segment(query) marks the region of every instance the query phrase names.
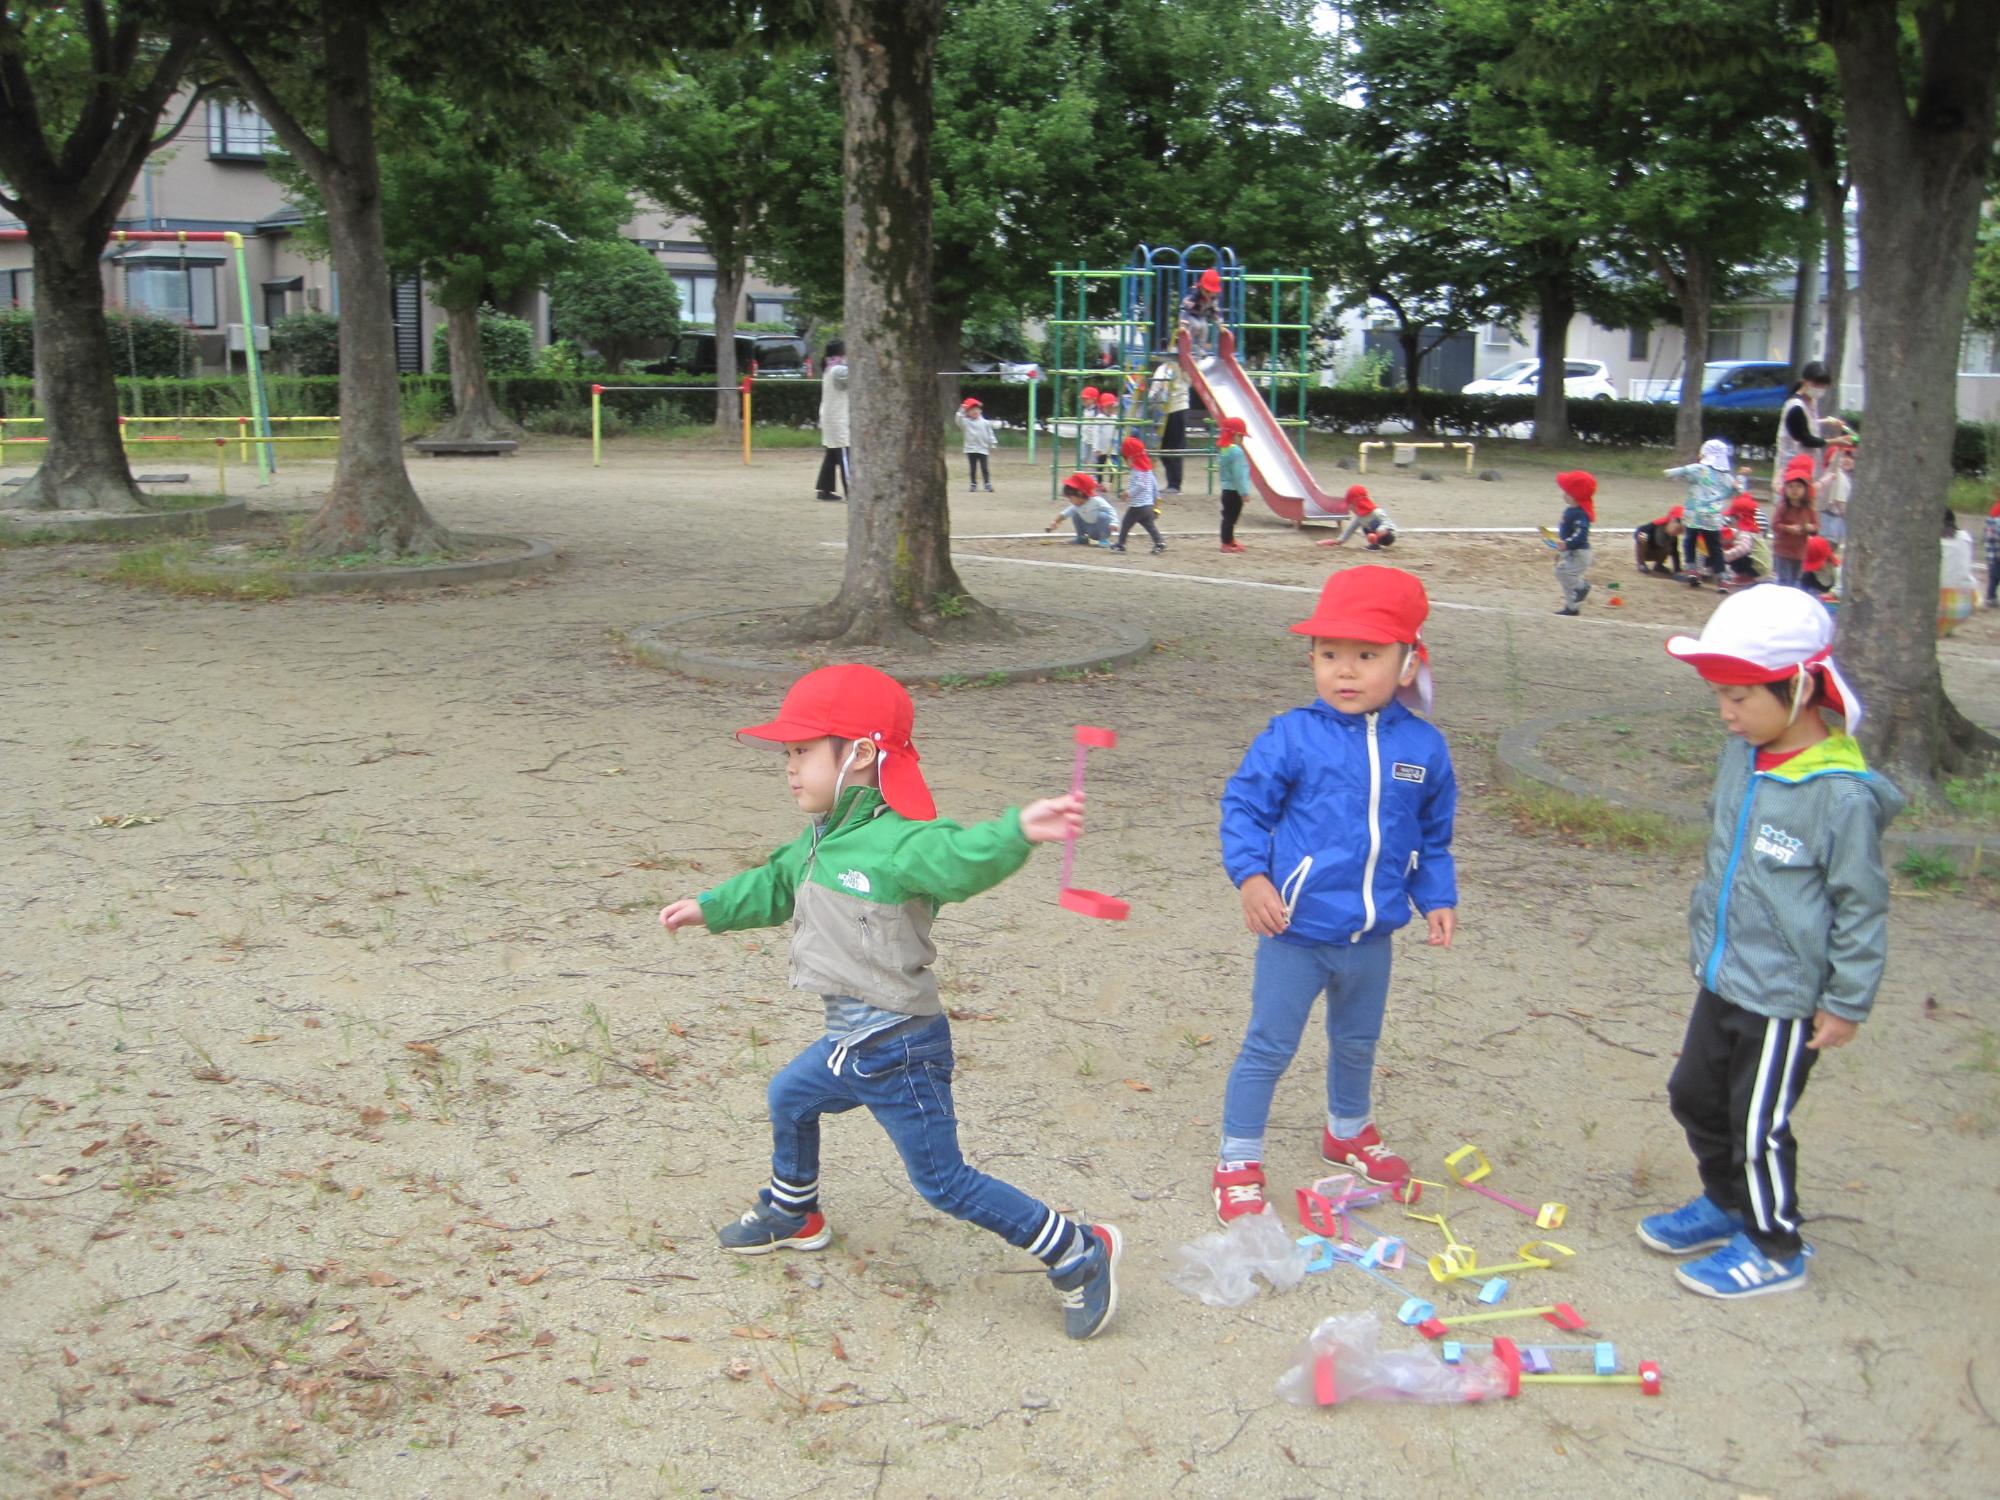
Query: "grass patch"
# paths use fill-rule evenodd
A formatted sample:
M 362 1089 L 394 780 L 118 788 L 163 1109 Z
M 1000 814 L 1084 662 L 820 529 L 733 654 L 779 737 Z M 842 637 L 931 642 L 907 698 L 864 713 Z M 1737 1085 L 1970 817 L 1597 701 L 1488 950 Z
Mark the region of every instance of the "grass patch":
M 1503 790 L 1496 795 L 1500 809 L 1521 833 L 1556 836 L 1585 847 L 1643 852 L 1687 853 L 1699 849 L 1704 841 L 1701 830 L 1650 812 L 1629 810 L 1597 799 L 1582 797 L 1552 789 L 1541 788 L 1532 790 Z
M 1919 891 L 1956 891 L 1960 884 L 1958 865 L 1952 858 L 1940 852 L 1910 849 L 1895 866 L 1897 873 L 1905 877 Z
M 186 597 L 270 600 L 289 596 L 290 589 L 279 577 L 218 578 L 192 571 L 190 565 L 202 561 L 211 544 L 201 540 L 180 540 L 131 549 L 122 553 L 101 576 L 108 581 Z
M 1974 819 L 2000 821 L 2000 770 L 1989 770 L 1979 777 L 1947 779 L 1942 788 L 1944 799 L 1954 812 Z

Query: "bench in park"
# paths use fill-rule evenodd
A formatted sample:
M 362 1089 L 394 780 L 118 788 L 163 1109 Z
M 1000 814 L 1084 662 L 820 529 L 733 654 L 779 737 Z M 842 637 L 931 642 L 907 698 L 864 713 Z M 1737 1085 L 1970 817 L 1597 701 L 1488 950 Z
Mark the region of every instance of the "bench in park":
M 413 444 L 417 451 L 430 456 L 505 456 L 513 454 L 519 448 L 516 440 L 416 439 Z

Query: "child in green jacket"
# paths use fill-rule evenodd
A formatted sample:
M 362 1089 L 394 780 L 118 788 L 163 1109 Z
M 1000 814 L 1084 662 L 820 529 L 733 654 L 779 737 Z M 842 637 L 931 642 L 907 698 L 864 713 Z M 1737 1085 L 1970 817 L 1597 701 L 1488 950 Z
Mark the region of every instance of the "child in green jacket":
M 772 1176 L 753 1207 L 718 1233 L 722 1248 L 743 1255 L 824 1249 L 832 1235 L 819 1205 L 820 1117 L 866 1107 L 894 1142 L 919 1193 L 934 1207 L 992 1231 L 1043 1261 L 1064 1302 L 1067 1334 L 1080 1340 L 1100 1333 L 1115 1314 L 1121 1237 L 1115 1226 L 1078 1224 L 1024 1193 L 967 1165 L 960 1150 L 951 1087 L 954 1061 L 948 1020 L 940 1004 L 930 932 L 938 908 L 994 886 L 1024 865 L 1033 844 L 1070 838 L 1081 826 L 1081 797 L 1046 798 L 969 829 L 938 818 L 911 740 L 914 704 L 900 684 L 872 667 L 848 664 L 818 668 L 791 686 L 775 719 L 737 734 L 783 744 L 789 792 L 814 824 L 762 865 L 662 910 L 659 921 L 671 932 L 692 925 L 719 932 L 769 926 L 795 918 L 790 985 L 822 995 L 825 1033 L 774 1077 L 767 1092 L 774 1142 Z
M 1850 734 L 1831 732 L 1819 713 L 1823 705 L 1857 727 L 1863 708 L 1832 660 L 1833 624 L 1825 608 L 1801 590 L 1765 585 L 1725 599 L 1696 638 L 1676 635 L 1666 646 L 1714 688 L 1720 717 L 1733 736 L 1718 758 L 1704 876 L 1689 908 L 1692 959 L 1699 989 L 1667 1094 L 1696 1160 L 1703 1193 L 1681 1207 L 1642 1219 L 1637 1237 L 1652 1250 L 1696 1258 L 1676 1268 L 1676 1280 L 1699 1295 L 1734 1300 L 1802 1287 L 1812 1248 L 1801 1240 L 1793 1119 L 1818 1052 L 1846 1045 L 1870 1012 L 1885 964 L 1888 888 L 1880 850 L 1881 832 L 1904 803 L 1896 787 L 1869 769 Z
M 1235 528 L 1251 485 L 1249 462 L 1243 445 L 1247 435 L 1247 424 L 1242 418 L 1222 417 L 1217 426 L 1218 469 L 1222 510 L 1220 550 L 1225 553 L 1241 553 L 1247 550 L 1235 540 Z

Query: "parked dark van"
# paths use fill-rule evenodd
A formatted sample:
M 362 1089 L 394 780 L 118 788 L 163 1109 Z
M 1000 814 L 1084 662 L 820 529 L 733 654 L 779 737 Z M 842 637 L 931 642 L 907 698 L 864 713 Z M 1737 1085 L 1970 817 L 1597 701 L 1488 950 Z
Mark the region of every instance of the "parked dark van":
M 754 360 L 759 377 L 804 376 L 809 348 L 803 339 L 790 335 L 759 333 L 737 335 L 735 340 L 738 376 L 749 374 Z M 716 371 L 716 336 L 712 333 L 683 334 L 672 356 L 645 367 L 648 373 L 663 374 L 715 375 Z

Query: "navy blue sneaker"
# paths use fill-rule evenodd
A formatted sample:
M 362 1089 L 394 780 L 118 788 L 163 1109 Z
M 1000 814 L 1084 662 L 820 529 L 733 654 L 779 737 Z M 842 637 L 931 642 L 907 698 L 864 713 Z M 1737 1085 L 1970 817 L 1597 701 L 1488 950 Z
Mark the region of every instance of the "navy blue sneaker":
M 1805 1285 L 1807 1263 L 1814 1251 L 1810 1245 L 1802 1245 L 1798 1255 L 1775 1261 L 1756 1248 L 1745 1233 L 1737 1233 L 1727 1244 L 1709 1255 L 1675 1268 L 1676 1279 L 1688 1289 L 1711 1298 L 1730 1300 L 1793 1290 Z
M 803 1215 L 790 1215 L 762 1199 L 735 1222 L 723 1226 L 718 1232 L 718 1241 L 725 1250 L 744 1255 L 761 1255 L 784 1249 L 811 1251 L 823 1249 L 830 1242 L 831 1232 L 823 1215 L 816 1211 Z
M 1116 1226 L 1102 1224 L 1083 1226 L 1092 1241 L 1085 1253 L 1069 1269 L 1049 1272 L 1050 1278 L 1061 1294 L 1065 1312 L 1066 1333 L 1073 1339 L 1084 1340 L 1098 1335 L 1110 1324 L 1117 1307 L 1116 1267 L 1122 1252 L 1122 1236 Z
M 1677 1209 L 1643 1218 L 1637 1226 L 1638 1239 L 1649 1248 L 1666 1254 L 1685 1255 L 1712 1250 L 1728 1243 L 1744 1229 L 1743 1221 L 1702 1195 Z

